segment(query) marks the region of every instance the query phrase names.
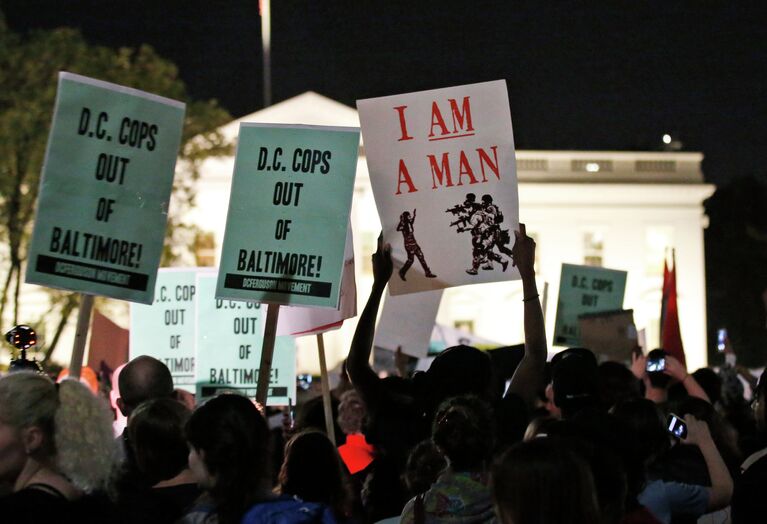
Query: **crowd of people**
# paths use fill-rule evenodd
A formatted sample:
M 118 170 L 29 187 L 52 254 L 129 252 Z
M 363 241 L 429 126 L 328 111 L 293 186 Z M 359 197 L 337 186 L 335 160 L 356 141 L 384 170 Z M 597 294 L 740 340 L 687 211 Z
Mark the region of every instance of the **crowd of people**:
M 486 352 L 467 346 L 454 346 L 439 354 L 426 372 L 381 378 L 370 364 L 376 317 L 384 290 L 394 270 L 389 250 L 381 241 L 373 258 L 374 282 L 351 345 L 340 385 L 333 392 L 337 443 L 327 437 L 322 405 L 315 400 L 301 403 L 295 422 L 286 414 L 285 424 L 269 424 L 268 411 L 239 394 L 222 394 L 196 407 L 175 389 L 166 365 L 148 355 L 131 360 L 122 370 L 116 384 L 119 410 L 129 419 L 126 429 L 115 437 L 108 403 L 75 379 L 58 382 L 29 369 L 0 377 L 0 521 L 16 524 L 57 522 L 223 524 L 360 522 L 553 524 L 764 523 L 767 501 L 762 495 L 767 482 L 767 381 L 730 366 L 689 372 L 682 363 L 659 349 L 646 356 L 636 353 L 631 363 L 602 362 L 587 348 L 568 348 L 547 362 L 546 333 L 534 274 L 535 244 L 521 224 L 510 257 L 522 277 L 525 341 L 512 365 L 501 365 Z M 662 371 L 647 368 L 647 359 L 666 361 Z

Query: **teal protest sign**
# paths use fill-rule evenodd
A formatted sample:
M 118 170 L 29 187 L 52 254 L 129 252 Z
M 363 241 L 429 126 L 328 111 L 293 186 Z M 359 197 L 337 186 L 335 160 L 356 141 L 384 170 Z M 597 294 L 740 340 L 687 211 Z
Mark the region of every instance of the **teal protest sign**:
M 576 346 L 581 344 L 578 320 L 579 315 L 590 313 L 595 313 L 622 309 L 627 276 L 627 272 L 590 266 L 582 266 L 567 264 L 563 264 L 561 274 L 553 344 L 559 346 Z
M 196 344 L 195 358 L 197 401 L 201 401 L 223 391 L 235 391 L 253 398 L 256 394 L 258 373 L 263 342 L 263 331 L 267 308 L 258 303 L 219 299 L 215 298 L 216 276 L 212 274 L 200 274 L 197 279 Z M 274 350 L 267 400 L 267 405 L 287 405 L 289 397 L 295 402 L 295 384 L 296 350 L 292 337 L 277 337 Z
M 26 282 L 148 304 L 152 301 L 157 270 L 161 257 L 176 158 L 178 154 L 185 111 L 185 104 L 137 90 L 68 73 L 60 73 L 55 110 L 44 163 L 37 206 L 37 214 L 30 248 Z
M 130 359 L 143 355 L 149 355 L 162 361 L 170 370 L 175 386 L 195 393 L 195 332 L 196 310 L 196 279 L 198 273 L 209 273 L 215 277 L 213 268 L 201 268 L 185 269 L 165 268 L 158 271 L 154 302 L 150 305 L 131 303 L 130 318 Z
M 340 284 L 344 260 L 344 250 L 358 155 L 359 129 L 349 128 L 241 123 L 216 297 L 238 300 L 253 300 L 263 303 L 329 307 L 338 308 Z

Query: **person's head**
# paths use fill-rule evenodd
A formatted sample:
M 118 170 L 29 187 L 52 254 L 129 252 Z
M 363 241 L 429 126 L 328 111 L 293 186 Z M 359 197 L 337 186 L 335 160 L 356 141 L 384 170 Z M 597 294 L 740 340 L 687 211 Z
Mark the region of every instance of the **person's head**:
M 31 467 L 45 467 L 63 475 L 77 487 L 85 491 L 92 491 L 104 487 L 117 458 L 117 451 L 112 433 L 110 411 L 106 405 L 77 380 L 67 379 L 56 385 L 46 376 L 33 372 L 23 371 L 0 378 L 0 480 L 13 484 L 24 469 Z
M 361 432 L 367 411 L 366 407 L 361 398 L 355 389 L 351 389 L 344 392 L 341 396 L 338 411 L 337 422 L 342 431 L 347 435 Z
M 133 449 L 139 471 L 150 485 L 175 477 L 188 466 L 187 458 L 189 452 L 183 432 L 183 428 L 191 413 L 189 409 L 179 402 L 169 398 L 160 398 L 141 403 L 133 412 L 128 421 L 129 442 Z
M 720 369 L 718 376 L 721 382 L 721 403 L 725 409 L 729 411 L 734 410 L 739 411 L 742 407 L 746 405 L 745 390 L 744 384 L 741 380 L 737 372 L 729 368 L 724 367 Z
M 436 356 L 424 376 L 425 380 L 422 386 L 424 396 L 427 398 L 427 409 L 432 410 L 447 398 L 462 395 L 475 395 L 485 398 L 491 393 L 492 385 L 492 368 L 489 356 L 484 352 L 472 346 L 458 345 L 448 348 Z
M 669 385 L 671 381 L 671 377 L 662 371 L 648 371 L 647 374 L 651 386 L 656 389 L 666 389 Z M 647 360 L 650 360 L 664 358 L 669 354 L 662 349 L 654 349 L 647 354 Z
M 561 412 L 562 418 L 568 418 L 573 416 L 584 409 L 597 406 L 598 382 L 598 371 L 596 359 L 592 352 L 584 348 L 571 348 L 558 354 L 552 361 L 552 390 L 554 403 Z
M 403 222 L 409 221 L 411 215 L 410 214 L 407 210 L 400 215 L 400 221 Z
M 428 490 L 447 465 L 445 458 L 431 439 L 420 442 L 412 449 L 408 457 L 403 478 L 411 496 L 415 496 Z
M 482 202 L 485 206 L 489 205 L 493 203 L 493 199 L 491 195 L 487 194 L 486 194 L 481 197 Z
M 170 397 L 174 388 L 171 374 L 166 365 L 152 357 L 144 355 L 134 358 L 124 367 L 119 375 L 118 384 L 120 396 L 117 400 L 117 404 L 124 416 L 129 416 L 138 405 L 148 400 L 159 398 Z
M 679 402 L 672 405 L 672 412 L 682 417 L 686 415 L 690 414 L 700 421 L 704 421 L 708 426 L 713 440 L 720 453 L 727 463 L 732 463 L 737 462 L 739 465 L 740 452 L 738 446 L 738 436 L 737 432 L 728 419 L 721 415 L 712 404 L 702 399 L 692 396 L 688 396 Z
M 629 474 L 625 461 L 626 453 L 633 453 L 628 429 L 615 417 L 601 410 L 584 410 L 572 418 L 551 423 L 547 429 L 548 437 L 558 437 L 588 463 L 592 473 L 603 524 L 616 523 L 620 521 L 625 511 L 629 486 L 628 478 Z
M 189 448 L 189 467 L 199 486 L 209 492 L 216 504 L 219 521 L 223 524 L 238 522 L 245 510 L 268 491 L 269 477 L 268 465 L 269 447 L 269 431 L 265 420 L 253 403 L 245 397 L 237 394 L 222 394 L 209 400 L 197 408 L 187 422 L 185 432 Z
M 586 462 L 576 454 L 561 440 L 553 438 L 539 438 L 529 442 L 517 444 L 504 453 L 493 468 L 492 488 L 498 519 L 504 524 L 590 524 L 599 522 L 600 518 L 593 476 Z
M 648 399 L 641 398 L 625 401 L 614 406 L 611 413 L 627 427 L 634 442 L 635 458 L 646 466 L 654 459 L 664 453 L 670 446 L 670 440 L 666 429 L 664 416 L 661 410 L 655 403 Z
M 465 200 L 465 204 L 474 204 L 476 201 L 476 194 L 472 193 L 468 193 L 466 196 Z
M 448 399 L 440 405 L 436 412 L 432 428 L 432 439 L 435 444 L 449 461 L 449 465 L 455 471 L 479 471 L 483 470 L 493 451 L 495 442 L 495 425 L 492 410 L 488 403 L 478 397 L 468 395 Z
M 631 371 L 623 364 L 618 362 L 608 361 L 600 364 L 598 368 L 598 382 L 599 400 L 603 408 L 608 410 L 613 406 L 622 401 L 641 397 L 640 388 L 640 383 Z
M 288 441 L 285 450 L 285 456 L 278 479 L 280 493 L 296 496 L 304 501 L 322 503 L 334 509 L 337 515 L 344 515 L 347 511 L 348 496 L 341 459 L 336 448 L 324 433 L 314 430 L 308 430 L 297 434 Z
M 713 370 L 709 368 L 701 368 L 691 373 L 696 382 L 702 387 L 712 404 L 716 404 L 721 401 L 722 395 L 722 381 L 718 374 Z

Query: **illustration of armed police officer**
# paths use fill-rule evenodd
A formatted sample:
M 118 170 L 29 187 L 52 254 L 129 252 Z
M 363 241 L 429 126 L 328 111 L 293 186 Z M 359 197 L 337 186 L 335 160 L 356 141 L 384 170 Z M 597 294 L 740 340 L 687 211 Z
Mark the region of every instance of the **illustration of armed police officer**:
M 450 227 L 456 227 L 456 233 L 470 231 L 472 239 L 472 267 L 465 270 L 469 275 L 477 275 L 480 267 L 484 270 L 491 270 L 495 268 L 493 262 L 499 263 L 503 271 L 506 271 L 509 262 L 498 253 L 502 253 L 511 259 L 511 250 L 508 246 L 511 240 L 508 230 L 501 229 L 500 225 L 503 221 L 504 217 L 498 206 L 494 204 L 492 196 L 488 194 L 482 196 L 481 203 L 476 203 L 476 194 L 468 193 L 464 202 L 446 210 L 446 212 L 455 215 L 457 219 L 450 223 Z

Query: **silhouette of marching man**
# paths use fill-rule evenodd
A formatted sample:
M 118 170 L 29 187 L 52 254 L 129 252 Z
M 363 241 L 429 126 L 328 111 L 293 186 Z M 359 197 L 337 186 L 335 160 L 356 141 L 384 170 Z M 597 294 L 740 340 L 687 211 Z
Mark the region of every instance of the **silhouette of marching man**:
M 437 276 L 432 273 L 426 262 L 424 255 L 414 236 L 414 223 L 416 216 L 416 210 L 414 209 L 412 217 L 407 210 L 401 214 L 399 223 L 397 226 L 397 231 L 401 231 L 403 235 L 405 249 L 408 257 L 405 263 L 399 271 L 399 275 L 402 280 L 406 281 L 405 275 L 413 263 L 416 256 L 419 260 L 425 272 L 426 278 L 434 278 Z

